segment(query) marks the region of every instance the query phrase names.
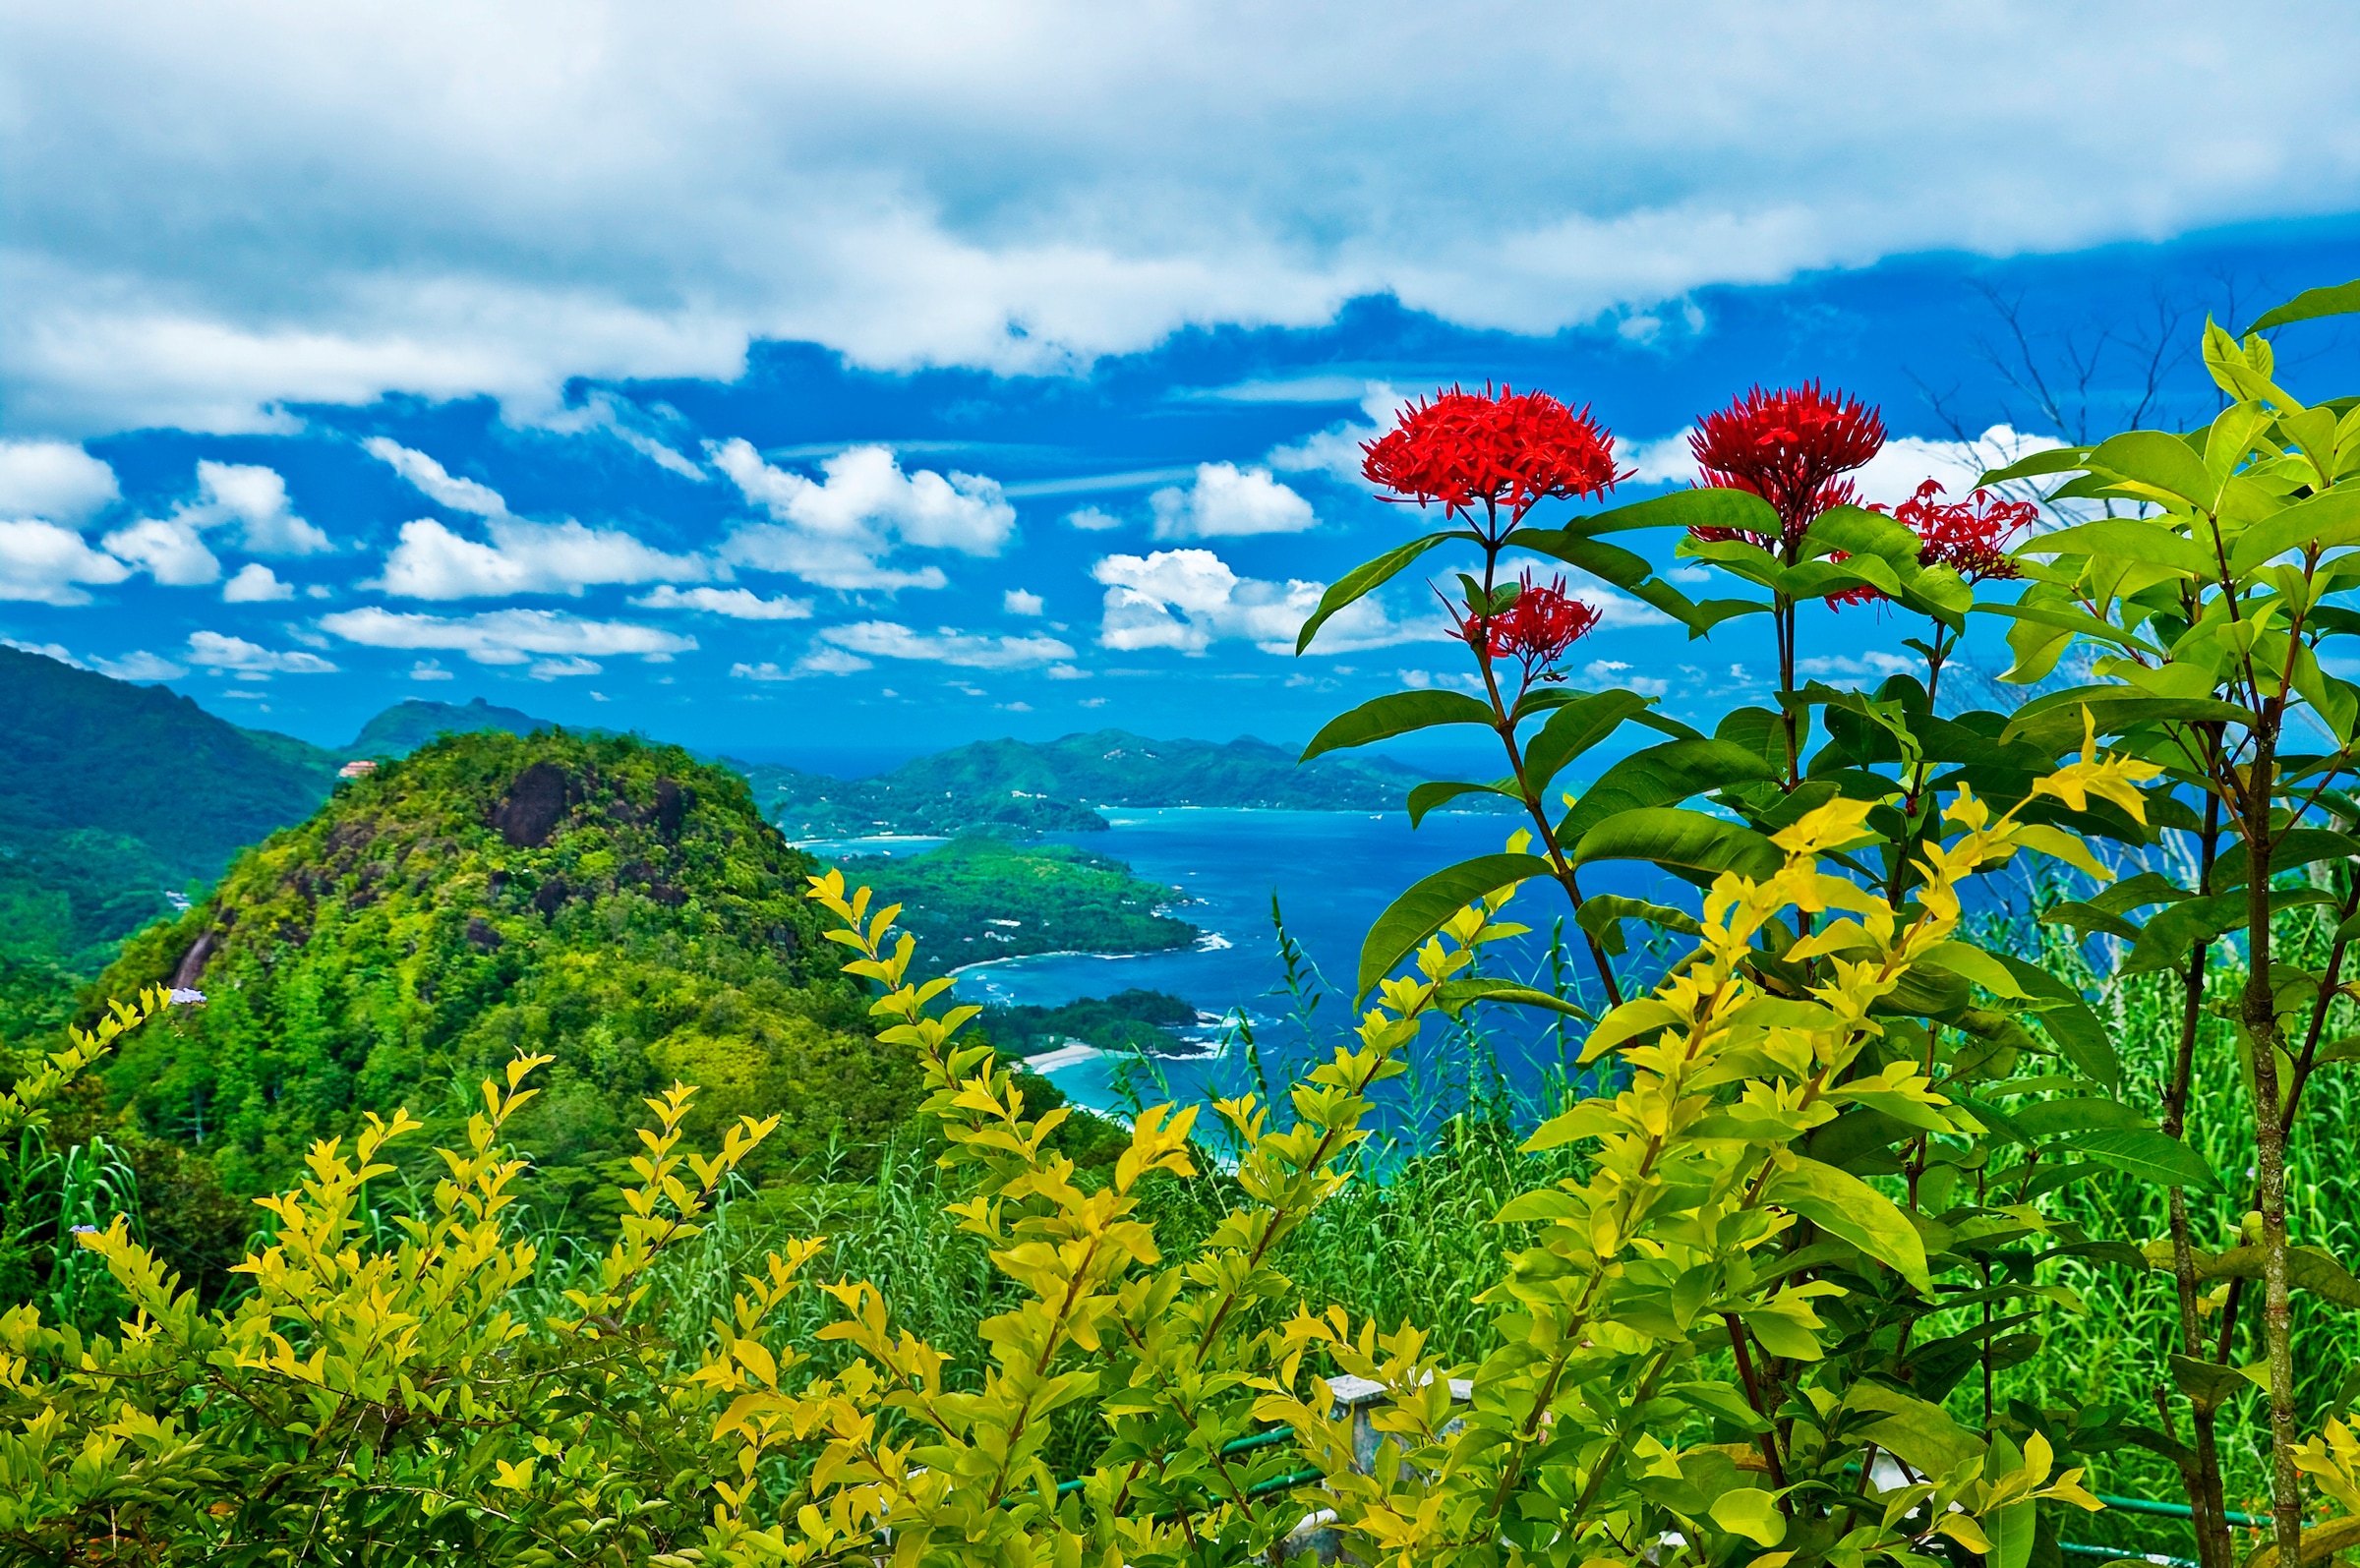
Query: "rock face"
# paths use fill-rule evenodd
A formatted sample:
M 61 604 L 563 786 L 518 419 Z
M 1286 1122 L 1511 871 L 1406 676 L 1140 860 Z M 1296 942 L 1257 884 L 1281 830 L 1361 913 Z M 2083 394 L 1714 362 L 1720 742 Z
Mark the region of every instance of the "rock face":
M 522 1053 L 554 1056 L 516 1135 L 539 1159 L 537 1182 L 634 1152 L 642 1098 L 679 1078 L 707 1086 L 693 1129 L 743 1112 L 785 1114 L 780 1152 L 873 1139 L 910 1105 L 916 1082 L 905 1056 L 870 1039 L 863 999 L 838 974 L 815 910 L 801 895 L 814 864 L 760 819 L 743 782 L 681 751 L 625 738 L 484 732 L 446 738 L 343 788 L 309 822 L 271 837 L 179 921 L 141 935 L 101 982 L 106 994 L 126 995 L 157 980 L 204 987 L 209 1000 L 167 1030 L 144 1031 L 114 1064 L 108 1084 L 149 1132 L 204 1141 L 232 1184 L 256 1190 L 283 1180 L 312 1138 L 348 1134 L 364 1110 L 464 1117 L 451 1091 Z

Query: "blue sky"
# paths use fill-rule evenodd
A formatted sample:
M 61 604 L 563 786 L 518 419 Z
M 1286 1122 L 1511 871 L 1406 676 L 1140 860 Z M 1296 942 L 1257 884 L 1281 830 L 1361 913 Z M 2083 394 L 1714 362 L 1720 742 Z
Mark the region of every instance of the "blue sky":
M 2209 416 L 2211 392 L 2185 348 L 2208 311 L 2241 320 L 2300 289 L 2360 271 L 2360 117 L 2338 70 L 2360 31 L 2339 7 L 2307 12 L 2321 44 L 2262 74 L 2212 72 L 2206 13 L 2015 8 L 1693 8 L 1691 38 L 1616 12 L 1497 6 L 1446 27 L 1427 11 L 873 7 L 849 20 L 719 8 L 683 23 L 652 8 L 439 7 L 302 19 L 234 3 L 195 16 L 133 5 L 5 21 L 7 232 L 0 254 L 0 637 L 187 692 L 214 713 L 333 744 L 401 697 L 490 700 L 742 754 L 855 762 L 1004 733 L 1038 738 L 1110 724 L 1157 734 L 1299 738 L 1349 702 L 1455 670 L 1431 594 L 1406 580 L 1300 661 L 1285 650 L 1316 587 L 1414 526 L 1352 478 L 1356 445 L 1402 396 L 1496 378 L 1591 405 L 1640 473 L 1627 497 L 1685 481 L 1681 432 L 1745 385 L 1814 376 L 1880 404 L 1896 440 L 1866 479 L 1874 498 L 2131 415 L 2169 425 Z M 1742 621 L 1703 644 L 1605 594 L 1582 682 L 1639 684 L 1692 714 L 1760 693 L 1764 648 Z M 1809 634 L 1825 675 L 1868 679 L 1904 630 L 1857 610 Z M 2324 385 L 2349 384 L 2349 338 L 2323 331 L 2283 350 Z M 2063 386 L 2082 355 L 2087 387 L 2046 406 L 2022 384 L 2029 364 Z M 1492 77 L 1504 38 L 1530 81 L 1504 91 Z M 2157 114 L 2173 94 L 2208 94 L 2217 113 Z

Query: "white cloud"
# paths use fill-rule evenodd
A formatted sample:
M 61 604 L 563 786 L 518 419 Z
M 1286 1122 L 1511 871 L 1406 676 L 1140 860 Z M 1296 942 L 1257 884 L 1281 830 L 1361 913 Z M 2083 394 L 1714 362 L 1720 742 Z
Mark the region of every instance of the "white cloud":
M 491 488 L 473 480 L 451 476 L 439 461 L 428 454 L 382 436 L 371 436 L 362 442 L 364 449 L 388 465 L 417 491 L 449 509 L 490 517 L 502 516 L 508 511 L 503 497 Z
M 560 678 L 598 674 L 603 671 L 603 666 L 593 661 L 578 656 L 555 659 L 544 659 L 534 663 L 528 672 L 532 678 L 545 681 Z
M 249 562 L 224 585 L 222 597 L 225 603 L 252 603 L 289 600 L 294 597 L 294 587 L 277 579 L 269 567 L 260 562 Z
M 1694 564 L 1674 565 L 1662 574 L 1668 581 L 1687 587 L 1694 587 L 1712 582 L 1716 576 L 1711 568 Z
M 1039 617 L 1044 611 L 1044 602 L 1039 595 L 1019 589 L 1010 589 L 1003 594 L 1003 608 L 1007 613 L 1030 617 Z
M 0 520 L 0 600 L 36 602 L 59 606 L 87 605 L 90 597 L 84 585 L 112 585 L 131 575 L 121 560 L 94 549 L 76 531 L 43 520 Z
M 757 664 L 738 663 L 733 665 L 729 672 L 731 677 L 765 682 L 792 679 L 790 672 L 783 670 L 775 663 L 764 662 Z
M 1049 666 L 1044 672 L 1048 679 L 1063 681 L 1092 679 L 1092 671 L 1067 664 L 1060 663 Z
M 190 523 L 177 516 L 169 519 L 144 518 L 106 535 L 101 543 L 110 553 L 150 573 L 156 583 L 169 586 L 200 586 L 219 580 L 220 564 Z
M 204 531 L 233 523 L 238 525 L 237 544 L 250 553 L 272 555 L 300 555 L 331 551 L 333 547 L 326 534 L 294 512 L 282 476 L 266 466 L 198 461 L 199 498 L 176 509 L 174 519 Z
M 1880 682 L 1888 676 L 1899 673 L 1922 672 L 1924 667 L 1921 659 L 1871 649 L 1855 656 L 1826 656 L 1798 660 L 1796 667 L 1799 675 L 1841 686 L 1859 686 Z
M 522 416 L 560 414 L 568 377 L 738 377 L 751 338 L 819 341 L 864 365 L 1053 372 L 1197 324 L 1312 325 L 1373 293 L 1470 325 L 1542 332 L 1611 315 L 1643 330 L 1653 306 L 1714 283 L 1761 283 L 1903 252 L 2048 253 L 2237 222 L 2350 211 L 2360 197 L 2350 17 L 2328 4 L 2298 9 L 2304 46 L 2261 73 L 2220 73 L 2211 13 L 2097 6 L 2049 16 L 1934 6 L 1853 12 L 1706 0 L 1670 28 L 1652 9 L 1510 5 L 1455 29 L 1417 7 L 1113 8 L 1054 0 L 1019 8 L 617 8 L 554 70 L 547 51 L 579 18 L 556 0 L 287 10 L 253 0 L 182 8 L 46 7 L 9 37 L 11 248 L 0 289 L 0 393 L 19 429 L 286 428 L 285 404 L 369 401 L 389 387 L 442 400 L 490 391 Z M 1499 91 L 1504 51 L 1522 81 L 1569 85 L 1552 93 Z M 2203 101 L 2205 116 L 2143 115 L 2143 104 Z
M 26 653 L 44 657 L 77 668 L 86 669 L 90 667 L 74 656 L 64 645 L 55 643 L 37 644 L 11 637 L 0 636 L 0 645 Z
M 428 659 L 415 662 L 407 677 L 414 681 L 439 681 L 455 679 L 454 672 L 442 668 L 438 660 Z
M 2052 437 L 2021 434 L 2006 425 L 1996 425 L 1972 443 L 1908 436 L 1892 438 L 1853 479 L 1862 501 L 1893 505 L 1910 498 L 1924 480 L 1934 478 L 1944 486 L 1946 499 L 1956 501 L 1970 496 L 1980 474 L 2039 451 L 2054 449 L 2065 443 Z
M 873 663 L 842 648 L 822 645 L 813 647 L 789 672 L 790 677 L 810 674 L 851 674 L 873 668 Z
M 813 613 L 812 601 L 783 597 L 765 599 L 744 588 L 722 589 L 699 587 L 683 591 L 667 584 L 629 602 L 642 609 L 696 610 L 745 620 L 782 620 L 809 618 Z
M 231 673 L 242 679 L 266 679 L 273 673 L 330 673 L 338 668 L 328 661 L 309 652 L 272 650 L 239 637 L 200 629 L 190 635 L 184 655 L 191 664 L 216 674 Z
M 1611 660 L 1597 660 L 1584 667 L 1583 676 L 1587 684 L 1593 687 L 1622 687 L 1643 696 L 1662 696 L 1668 694 L 1669 682 L 1662 678 L 1631 674 L 1632 667 L 1626 662 Z
M 433 518 L 405 522 L 380 577 L 367 585 L 395 597 L 439 601 L 531 593 L 580 595 L 586 586 L 670 580 L 698 580 L 713 575 L 711 564 L 698 556 L 664 553 L 620 530 L 594 529 L 570 519 L 558 523 L 535 522 L 503 514 L 489 520 L 490 545 L 463 538 Z
M 371 647 L 459 652 L 480 665 L 520 665 L 533 656 L 633 656 L 659 663 L 697 647 L 696 639 L 629 622 L 587 620 L 548 610 L 515 609 L 488 611 L 459 618 L 369 608 L 323 615 L 320 627 L 344 641 Z
M 119 487 L 112 467 L 69 441 L 37 440 L 0 440 L 0 515 L 33 517 L 68 523 L 83 521 L 119 497 Z
M 1471 671 L 1431 671 L 1420 668 L 1405 668 L 1398 671 L 1398 677 L 1404 685 L 1413 689 L 1429 689 L 1440 688 L 1462 689 L 1480 694 L 1484 690 L 1481 676 Z
M 1154 536 L 1159 539 L 1230 537 L 1304 531 L 1315 526 L 1318 520 L 1310 503 L 1264 468 L 1239 469 L 1231 462 L 1199 464 L 1193 484 L 1185 490 L 1174 486 L 1154 492 L 1150 498 L 1154 517 Z
M 882 564 L 897 547 L 946 549 L 976 556 L 997 555 L 1014 533 L 1015 513 L 996 482 L 984 476 L 924 470 L 906 475 L 889 447 L 870 445 L 851 448 L 822 460 L 820 481 L 771 466 L 750 443 L 740 438 L 707 445 L 707 456 L 733 481 L 747 501 L 764 507 L 775 521 L 739 528 L 723 547 L 724 557 L 736 564 L 793 574 L 816 585 L 850 591 L 942 587 L 948 579 L 931 565 L 913 571 Z
M 1325 592 L 1325 584 L 1297 579 L 1282 583 L 1240 577 L 1210 550 L 1187 549 L 1138 555 L 1118 554 L 1103 557 L 1092 567 L 1094 579 L 1105 586 L 1099 643 L 1118 652 L 1159 648 L 1202 654 L 1215 639 L 1250 639 L 1266 652 L 1293 654 L 1295 636 Z M 1323 653 L 1345 653 L 1447 635 L 1442 622 L 1395 623 L 1387 618 L 1376 598 L 1362 599 L 1327 622 L 1315 647 Z
M 1122 519 L 1094 506 L 1087 506 L 1067 514 L 1064 520 L 1068 525 L 1080 531 L 1091 532 L 1108 531 L 1122 526 Z
M 567 434 L 592 431 L 603 432 L 659 466 L 681 477 L 702 483 L 713 477 L 698 464 L 668 443 L 639 427 L 650 420 L 647 412 L 603 389 L 592 389 L 579 408 L 542 415 L 538 423 L 545 429 Z
M 918 661 L 964 668 L 990 669 L 1026 668 L 1074 658 L 1075 649 L 1056 638 L 1038 634 L 1023 637 L 970 634 L 946 626 L 926 635 L 895 622 L 873 620 L 827 628 L 816 635 L 821 642 L 857 656 Z
M 1641 486 L 1689 483 L 1698 479 L 1697 466 L 1688 443 L 1690 431 L 1684 430 L 1673 435 L 1653 439 L 1619 445 L 1618 457 L 1622 464 L 1634 470 L 1630 483 Z
M 1367 423 L 1342 422 L 1313 434 L 1297 444 L 1273 447 L 1265 459 L 1279 472 L 1321 472 L 1342 484 L 1368 490 L 1361 472 L 1365 454 L 1362 446 L 1392 427 L 1410 399 L 1386 381 L 1364 381 L 1359 401 Z
M 135 650 L 116 660 L 94 658 L 90 664 L 100 672 L 121 681 L 165 681 L 185 675 L 188 671 L 183 666 L 144 650 Z

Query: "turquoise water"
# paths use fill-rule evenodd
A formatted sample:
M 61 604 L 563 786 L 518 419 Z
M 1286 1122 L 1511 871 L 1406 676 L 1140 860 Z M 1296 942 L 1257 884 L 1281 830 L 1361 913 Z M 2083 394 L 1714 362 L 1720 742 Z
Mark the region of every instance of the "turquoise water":
M 1107 810 L 1110 831 L 1070 841 L 1129 863 L 1138 875 L 1175 888 L 1176 913 L 1207 933 L 1195 950 L 1119 957 L 1045 955 L 971 966 L 958 973 L 959 989 L 968 1000 L 1051 1006 L 1134 987 L 1169 992 L 1196 1005 L 1204 1021 L 1194 1041 L 1147 1061 L 1100 1057 L 1054 1068 L 1047 1075 L 1080 1104 L 1118 1113 L 1136 1104 L 1278 1088 L 1309 1056 L 1323 1057 L 1351 1022 L 1351 985 L 1366 929 L 1395 897 L 1421 877 L 1455 861 L 1500 850 L 1516 824 L 1507 816 L 1437 814 L 1413 831 L 1403 815 L 1181 808 Z M 1396 1132 L 1422 1131 L 1478 1093 L 1538 1105 L 1564 1054 L 1557 1031 L 1507 1009 L 1494 1009 L 1495 1028 L 1480 1042 L 1437 1019 L 1422 1035 L 1408 1082 L 1395 1085 L 1387 1109 Z M 1537 932 L 1498 949 L 1490 971 L 1548 981 L 1549 928 L 1566 909 L 1556 887 L 1535 882 L 1510 908 Z M 1623 893 L 1676 900 L 1680 895 L 1652 867 L 1616 864 L 1585 872 L 1583 893 Z M 1305 1029 L 1298 998 L 1288 995 L 1272 918 L 1273 897 L 1290 935 L 1304 949 L 1318 1000 Z M 939 841 L 904 839 L 811 845 L 821 855 L 920 852 Z M 1574 981 L 1590 982 L 1589 959 L 1585 952 L 1567 955 Z

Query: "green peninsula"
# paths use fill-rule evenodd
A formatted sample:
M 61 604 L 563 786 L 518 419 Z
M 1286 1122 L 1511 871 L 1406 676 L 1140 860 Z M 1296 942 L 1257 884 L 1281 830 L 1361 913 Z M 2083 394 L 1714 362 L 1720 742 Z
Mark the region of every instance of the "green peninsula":
M 977 835 L 912 856 L 860 856 L 841 862 L 848 882 L 870 886 L 879 903 L 899 902 L 905 906 L 898 923 L 919 939 L 921 959 L 941 970 L 989 959 L 1055 952 L 1131 953 L 1187 948 L 1201 935 L 1196 927 L 1163 911 L 1181 900 L 1178 890 L 1139 878 L 1125 863 L 1061 843 L 1019 845 Z

